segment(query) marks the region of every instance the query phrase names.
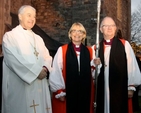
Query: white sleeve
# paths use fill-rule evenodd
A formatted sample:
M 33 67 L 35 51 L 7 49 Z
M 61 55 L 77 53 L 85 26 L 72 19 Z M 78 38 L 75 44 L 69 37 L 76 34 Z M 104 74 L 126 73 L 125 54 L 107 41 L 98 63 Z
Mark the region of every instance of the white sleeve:
M 49 71 L 50 73 L 52 69 L 52 57 L 50 55 L 49 51 L 46 47 L 44 42 L 43 41 L 42 39 L 42 45 L 44 49 L 44 62 L 43 66 L 46 66 Z
M 58 47 L 60 48 L 58 50 L 54 57 L 53 64 L 53 69 L 50 74 L 49 81 L 51 90 L 54 92 L 58 91 L 56 90 L 61 90 L 65 89 L 65 85 L 64 80 L 62 73 L 63 66 L 62 51 L 62 47 Z
M 11 32 L 4 34 L 2 46 L 4 55 L 4 61 L 7 67 L 11 70 L 17 75 L 21 78 L 21 79 L 29 84 L 31 84 L 38 76 L 42 68 L 38 63 L 38 62 L 35 63 L 29 62 L 21 55 L 19 51 L 18 44 L 17 44 L 15 39 L 13 38 L 16 38 L 12 36 Z
M 128 86 L 133 85 L 140 85 L 141 83 L 141 75 L 138 64 L 137 65 L 137 61 L 134 53 L 133 50 L 128 41 L 126 41 L 125 44 L 125 48 L 127 60 L 127 64 L 128 76 Z
M 91 47 L 93 52 L 93 56 L 91 62 L 90 61 L 92 73 L 92 76 L 95 80 L 95 67 L 96 67 L 93 60 L 96 58 L 95 53 L 95 49 L 94 51 L 95 45 L 94 45 Z M 100 69 L 102 66 L 102 64 L 101 64 L 99 65 L 98 66 L 98 71 L 97 69 L 98 75 L 100 73 Z

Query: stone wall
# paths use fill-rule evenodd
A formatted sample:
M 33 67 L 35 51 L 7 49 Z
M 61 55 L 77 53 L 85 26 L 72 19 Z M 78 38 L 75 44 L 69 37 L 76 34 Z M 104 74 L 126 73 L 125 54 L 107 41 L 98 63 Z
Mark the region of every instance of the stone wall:
M 87 36 L 91 39 L 91 43 L 94 43 L 95 34 L 95 30 L 96 24 L 91 21 L 91 14 L 92 16 L 95 12 L 96 6 L 96 2 L 85 0 L 75 0 L 77 1 L 71 0 L 58 0 L 60 1 L 53 0 L 49 0 L 47 1 L 35 1 L 33 4 L 33 5 L 37 10 L 37 24 L 42 27 L 42 28 L 48 35 L 56 40 L 60 41 L 58 42 L 66 43 L 69 41 L 68 36 L 68 31 L 71 26 L 74 22 L 80 22 L 83 24 L 87 31 Z
M 10 24 L 11 23 L 11 19 L 9 14 L 10 10 L 10 1 L 8 0 L 0 0 L 0 55 L 2 52 L 2 45 L 1 47 L 2 43 L 2 39 L 4 34 L 7 30 L 6 29 L 6 24 Z
M 34 6 L 37 10 L 37 25 L 43 29 L 50 37 L 62 43 L 68 43 L 69 39 L 68 38 L 68 31 L 71 26 L 74 22 L 80 22 L 83 24 L 87 31 L 87 38 L 86 43 L 87 45 L 91 45 L 95 43 L 96 37 L 96 21 L 93 19 L 96 18 L 97 12 L 97 0 L 1 0 L 0 3 L 0 25 L 6 23 L 11 23 L 10 16 L 10 12 L 17 14 L 18 10 L 21 6 L 21 5 L 28 4 Z M 101 19 L 105 16 L 110 16 L 114 18 L 115 19 L 118 26 L 122 31 L 123 35 L 123 37 L 129 40 L 130 40 L 130 21 L 131 15 L 130 17 L 131 9 L 131 0 L 101 0 L 102 2 Z M 1 36 L 2 38 L 2 29 L 4 32 L 4 27 L 2 27 L 1 31 L 0 29 Z
M 9 10 L 13 13 L 17 14 L 18 13 L 18 9 L 23 5 L 27 5 L 25 4 L 31 5 L 31 1 L 33 0 L 8 0 L 11 1 L 11 6 L 10 4 L 11 8 L 10 9 L 12 10 Z
M 116 22 L 117 25 L 119 29 L 121 29 L 123 37 L 128 40 L 130 40 L 131 34 L 130 26 L 131 18 L 131 1 L 129 0 L 103 0 L 103 10 L 102 10 L 104 15 L 105 17 L 105 15 L 113 17 Z

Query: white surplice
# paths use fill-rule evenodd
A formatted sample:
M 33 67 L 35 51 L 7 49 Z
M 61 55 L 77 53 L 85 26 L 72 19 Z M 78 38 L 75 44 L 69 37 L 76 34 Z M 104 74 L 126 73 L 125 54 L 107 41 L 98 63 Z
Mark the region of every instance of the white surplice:
M 50 74 L 49 80 L 50 86 L 52 92 L 56 92 L 56 91 L 61 89 L 64 90 L 66 86 L 65 87 L 65 82 L 63 76 L 62 69 L 63 71 L 63 61 L 62 56 L 63 52 L 62 51 L 62 47 L 59 47 L 57 53 L 55 55 L 53 62 L 53 69 Z M 93 59 L 94 59 L 96 58 L 95 53 L 95 51 L 93 51 L 92 55 L 92 59 L 90 63 L 90 65 L 95 67 L 95 65 L 93 61 Z M 63 92 L 61 93 L 57 95 L 56 94 L 56 98 L 60 98 L 58 97 L 63 96 L 67 94 Z M 78 65 L 79 64 L 80 64 L 79 60 L 80 56 L 81 53 L 77 52 Z M 94 78 L 95 71 L 96 70 L 92 70 L 92 75 Z M 102 65 L 100 64 L 98 67 L 98 74 L 99 72 L 99 71 Z
M 128 85 L 127 87 L 131 85 L 140 85 L 141 83 L 141 74 L 136 60 L 135 55 L 128 41 L 125 41 L 125 49 L 127 61 L 127 65 L 128 77 Z M 104 113 L 110 113 L 110 100 L 109 85 L 109 58 L 111 47 L 111 45 L 105 45 L 104 55 L 105 65 L 106 65 L 105 68 L 104 77 L 105 81 L 103 82 L 105 82 L 104 86 L 105 88 L 104 95 L 105 93 L 104 98 L 105 99 L 104 102 L 105 102 L 104 105 L 105 105 L 104 108 Z M 92 46 L 93 49 L 94 47 L 96 45 Z M 132 86 L 131 89 L 133 88 Z
M 2 113 L 52 113 L 52 109 L 51 102 L 50 93 L 47 80 L 45 77 L 42 81 L 37 78 L 42 69 L 43 65 L 47 67 L 50 72 L 52 68 L 51 69 L 52 58 L 49 54 L 49 52 L 47 48 L 46 48 L 42 38 L 38 35 L 37 35 L 31 30 L 24 30 L 21 25 L 16 26 L 13 30 L 6 33 L 5 34 L 3 38 L 3 44 L 2 42 L 3 48 L 4 59 L 3 62 L 3 82 L 2 103 Z M 38 53 L 39 53 L 37 58 L 34 53 L 34 48 L 35 46 Z

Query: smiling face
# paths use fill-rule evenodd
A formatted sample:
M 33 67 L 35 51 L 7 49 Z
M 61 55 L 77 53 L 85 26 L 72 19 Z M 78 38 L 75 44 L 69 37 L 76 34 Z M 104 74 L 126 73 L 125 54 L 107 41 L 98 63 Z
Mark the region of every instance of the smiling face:
M 35 25 L 36 19 L 36 12 L 37 11 L 33 10 L 34 9 L 30 7 L 25 7 L 23 10 L 23 12 L 19 13 L 18 17 L 19 15 L 20 25 L 24 28 L 29 30 Z
M 115 35 L 117 29 L 116 25 L 114 21 L 111 17 L 105 17 L 102 22 L 100 28 L 101 33 L 103 33 L 104 39 L 107 39 L 105 40 L 113 38 Z
M 69 32 L 69 37 L 74 44 L 76 45 L 80 45 L 83 40 L 84 42 L 84 40 L 86 37 L 86 31 L 83 25 L 79 23 L 74 23 L 70 29 Z

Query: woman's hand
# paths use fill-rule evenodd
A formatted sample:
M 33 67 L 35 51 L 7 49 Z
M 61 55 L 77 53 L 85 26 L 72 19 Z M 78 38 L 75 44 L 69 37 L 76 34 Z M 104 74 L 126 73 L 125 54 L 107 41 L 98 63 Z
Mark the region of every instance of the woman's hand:
M 58 99 L 61 101 L 65 101 L 65 96 L 62 96 Z
M 128 98 L 132 98 L 134 93 L 134 91 L 132 90 L 128 90 Z

